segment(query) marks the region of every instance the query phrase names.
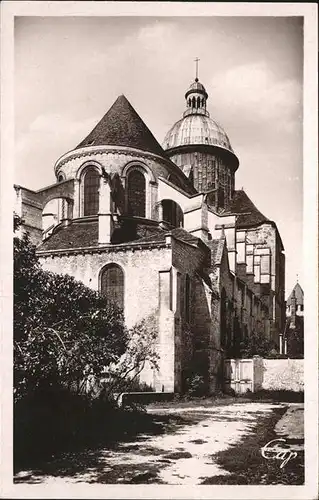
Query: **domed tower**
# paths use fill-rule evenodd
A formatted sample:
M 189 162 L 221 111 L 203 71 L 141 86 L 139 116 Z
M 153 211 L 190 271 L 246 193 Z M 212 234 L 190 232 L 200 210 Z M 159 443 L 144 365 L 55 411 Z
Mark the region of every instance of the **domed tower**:
M 222 127 L 210 117 L 207 107 L 208 95 L 204 86 L 196 77 L 185 94 L 186 108 L 183 114 L 183 118 L 176 122 L 166 135 L 163 144 L 163 149 L 165 149 L 168 156 L 192 181 L 195 189 L 199 192 L 208 194 L 208 201 L 217 211 L 226 209 L 233 196 L 235 181 L 235 173 L 239 165 L 239 161 L 232 148 L 228 137 Z

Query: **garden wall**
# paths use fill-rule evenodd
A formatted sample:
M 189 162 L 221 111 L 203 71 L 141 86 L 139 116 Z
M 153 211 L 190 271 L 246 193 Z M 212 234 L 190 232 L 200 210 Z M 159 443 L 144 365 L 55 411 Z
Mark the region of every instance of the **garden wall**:
M 300 392 L 304 390 L 304 379 L 303 375 L 304 367 L 304 359 L 264 359 L 257 356 L 251 359 L 231 359 L 225 360 L 224 367 L 224 381 L 225 389 L 231 389 L 238 393 L 244 393 L 248 390 L 254 392 L 261 390 L 266 390 L 273 391 L 282 390 Z
M 304 359 L 263 359 L 263 377 L 262 388 L 266 390 L 288 390 L 297 392 L 304 390 Z

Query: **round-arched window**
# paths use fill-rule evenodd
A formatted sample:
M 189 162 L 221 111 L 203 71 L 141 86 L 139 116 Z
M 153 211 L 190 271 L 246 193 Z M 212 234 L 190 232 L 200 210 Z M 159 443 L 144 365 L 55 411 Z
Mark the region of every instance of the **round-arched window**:
M 168 199 L 164 199 L 166 200 L 162 200 L 163 220 L 171 225 L 175 227 L 183 227 L 183 218 L 184 218 L 182 209 L 181 208 L 177 203 L 172 200 Z
M 115 264 L 110 264 L 102 269 L 100 280 L 100 291 L 103 296 L 107 298 L 108 301 L 116 305 L 123 310 L 124 308 L 124 273 L 122 269 L 119 265 Z
M 99 210 L 99 194 L 100 176 L 98 171 L 94 168 L 89 168 L 86 172 L 84 178 L 84 189 L 83 193 L 84 199 L 84 216 L 97 215 Z
M 132 170 L 128 176 L 128 186 L 127 190 L 128 198 L 128 211 L 129 215 L 137 216 L 141 217 L 145 217 L 146 211 L 146 183 L 144 174 L 138 170 Z

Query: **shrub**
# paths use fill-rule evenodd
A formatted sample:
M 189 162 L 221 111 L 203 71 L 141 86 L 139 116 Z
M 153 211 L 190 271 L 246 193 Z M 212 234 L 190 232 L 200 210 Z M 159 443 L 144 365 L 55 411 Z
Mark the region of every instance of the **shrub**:
M 115 306 L 110 304 L 96 292 L 70 276 L 51 273 L 42 269 L 27 233 L 20 238 L 14 237 L 14 388 L 16 400 L 38 391 L 50 391 L 55 387 L 80 388 L 80 383 L 84 376 L 99 376 L 102 368 L 118 361 L 128 346 L 128 333 L 125 327 L 123 313 Z
M 235 357 L 244 358 L 252 358 L 255 354 L 265 358 L 270 355 L 274 356 L 277 352 L 275 343 L 267 338 L 265 337 L 264 333 L 258 332 L 253 332 L 251 336 L 248 336 L 240 342 L 239 350 L 235 353 Z
M 187 379 L 187 392 L 190 396 L 201 397 L 205 395 L 207 391 L 207 386 L 205 378 L 203 375 L 195 374 L 193 375 Z

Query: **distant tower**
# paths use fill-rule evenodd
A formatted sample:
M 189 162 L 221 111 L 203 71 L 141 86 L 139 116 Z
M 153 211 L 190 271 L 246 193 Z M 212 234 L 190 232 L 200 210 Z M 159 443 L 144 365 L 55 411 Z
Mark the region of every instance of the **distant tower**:
M 239 165 L 239 161 L 232 148 L 228 136 L 220 125 L 211 118 L 207 108 L 208 95 L 204 86 L 198 79 L 198 67 L 196 64 L 196 76 L 194 81 L 189 87 L 185 94 L 186 108 L 183 114 L 183 118 L 176 122 L 166 135 L 163 143 L 163 147 L 172 161 L 179 166 L 192 181 L 196 191 L 208 194 L 208 203 L 217 210 L 222 210 L 226 209 L 233 196 L 235 185 L 235 172 Z
M 296 319 L 295 321 L 296 316 L 303 317 L 304 313 L 304 294 L 303 290 L 298 282 L 297 282 L 291 293 L 288 298 L 286 306 L 286 316 L 291 318 L 290 321 L 290 328 L 295 328 Z
M 304 340 L 304 293 L 298 281 L 297 282 L 288 298 L 286 305 L 286 325 L 284 337 L 285 341 L 285 345 L 289 345 L 287 350 L 286 348 L 284 354 L 288 354 L 290 356 L 294 355 L 303 356 L 303 352 L 304 348 L 303 344 Z

